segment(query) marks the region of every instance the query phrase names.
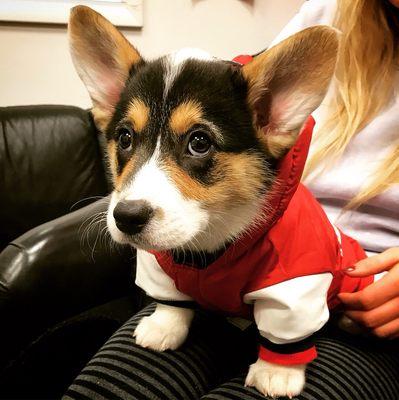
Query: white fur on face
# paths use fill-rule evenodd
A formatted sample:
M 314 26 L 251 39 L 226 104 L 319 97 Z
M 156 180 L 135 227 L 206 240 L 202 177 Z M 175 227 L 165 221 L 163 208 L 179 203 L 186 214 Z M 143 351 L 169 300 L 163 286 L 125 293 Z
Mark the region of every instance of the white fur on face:
M 176 249 L 213 252 L 220 249 L 227 243 L 235 240 L 248 229 L 257 225 L 256 220 L 261 221 L 263 216 L 261 211 L 264 204 L 264 197 L 262 196 L 245 204 L 238 205 L 226 204 L 226 209 L 222 210 L 207 207 L 196 200 L 185 198 L 165 170 L 160 159 L 160 140 L 152 156 L 141 168 L 133 178 L 132 182 L 125 187 L 121 192 L 113 192 L 107 215 L 108 228 L 114 240 L 123 244 L 129 244 L 145 250 L 165 250 Z M 154 215 L 142 232 L 134 237 L 125 234 L 117 228 L 112 212 L 120 200 L 146 200 L 155 211 Z
M 120 243 L 127 244 L 146 250 L 162 250 L 177 249 L 212 252 L 218 250 L 228 242 L 233 241 L 249 228 L 256 225 L 256 219 L 262 217 L 261 211 L 264 200 L 263 196 L 244 205 L 233 206 L 226 203 L 226 210 L 214 210 L 205 206 L 198 201 L 184 198 L 179 190 L 163 168 L 160 158 L 159 141 L 152 157 L 142 167 L 133 178 L 132 182 L 125 187 L 121 192 L 113 192 L 107 215 L 108 228 L 114 240 Z M 123 200 L 146 200 L 155 211 L 154 215 L 142 232 L 133 238 L 117 229 L 113 215 L 113 211 L 118 202 Z
M 215 59 L 212 56 L 204 50 L 195 48 L 184 48 L 167 56 L 164 63 L 165 71 L 164 80 L 165 84 L 164 93 L 164 98 L 166 98 L 168 92 L 172 86 L 175 79 L 178 75 L 184 62 L 190 59 L 202 60 L 207 61 L 211 61 Z
M 230 204 L 226 204 L 226 209 L 222 211 L 220 210 L 209 210 L 209 221 L 205 229 L 197 234 L 194 242 L 187 247 L 194 250 L 201 250 L 210 252 L 218 250 L 227 244 L 239 238 L 248 230 L 257 226 L 257 221 L 262 222 L 264 216 L 262 212 L 262 207 L 264 204 L 264 200 L 261 196 L 258 200 L 254 200 L 244 205 L 233 206 Z
M 151 249 L 162 250 L 183 247 L 207 226 L 209 218 L 208 212 L 202 209 L 198 201 L 185 199 L 166 173 L 159 158 L 159 149 L 160 145 L 158 140 L 157 148 L 151 158 L 142 167 L 134 177 L 131 183 L 120 192 L 113 192 L 107 216 L 108 228 L 114 240 L 121 243 L 130 243 L 137 247 L 147 250 Z M 155 211 L 153 216 L 142 232 L 133 239 L 121 232 L 116 226 L 112 211 L 120 200 L 146 200 Z
M 185 250 L 213 252 L 220 249 L 227 243 L 235 240 L 252 227 L 257 227 L 257 220 L 262 221 L 263 214 L 261 213 L 263 200 L 231 208 L 224 212 L 207 210 L 197 201 L 184 199 L 176 187 L 170 181 L 165 172 L 148 164 L 138 175 L 139 179 L 128 188 L 124 193 L 131 192 L 125 198 L 116 191 L 112 195 L 107 217 L 108 228 L 114 240 L 123 244 L 129 244 L 142 249 L 166 250 L 179 248 Z M 146 191 L 148 195 L 141 198 L 147 200 L 152 206 L 156 205 L 160 212 L 155 215 L 138 240 L 134 241 L 117 228 L 112 212 L 120 199 L 139 200 L 140 197 L 132 192 L 140 185 L 142 189 L 148 186 Z M 151 187 L 150 181 L 157 182 Z

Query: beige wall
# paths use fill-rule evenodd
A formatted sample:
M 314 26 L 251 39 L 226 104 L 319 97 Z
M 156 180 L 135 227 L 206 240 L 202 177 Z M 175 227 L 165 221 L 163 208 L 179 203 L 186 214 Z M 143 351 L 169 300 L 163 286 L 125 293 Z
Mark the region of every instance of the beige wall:
M 219 57 L 229 59 L 238 54 L 255 52 L 265 47 L 299 8 L 303 0 L 144 0 L 144 29 L 125 32 L 130 41 L 137 46 L 144 56 L 153 57 L 187 46 L 200 47 Z M 91 104 L 83 86 L 74 70 L 69 56 L 66 31 L 65 27 L 23 26 L 4 25 L 0 26 L 0 106 L 28 104 L 70 104 L 87 107 Z

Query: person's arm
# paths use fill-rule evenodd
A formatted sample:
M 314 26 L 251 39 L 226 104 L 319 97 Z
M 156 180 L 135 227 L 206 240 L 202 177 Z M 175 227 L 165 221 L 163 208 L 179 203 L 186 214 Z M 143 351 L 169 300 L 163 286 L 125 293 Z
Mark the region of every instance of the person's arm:
M 353 293 L 341 293 L 339 297 L 346 307 L 346 316 L 365 327 L 372 333 L 381 338 L 395 339 L 399 338 L 399 247 L 395 247 L 387 250 L 380 254 L 365 259 L 360 261 L 354 266 L 347 270 L 347 274 L 354 277 L 362 277 L 376 274 L 387 271 L 383 277 L 359 292 Z

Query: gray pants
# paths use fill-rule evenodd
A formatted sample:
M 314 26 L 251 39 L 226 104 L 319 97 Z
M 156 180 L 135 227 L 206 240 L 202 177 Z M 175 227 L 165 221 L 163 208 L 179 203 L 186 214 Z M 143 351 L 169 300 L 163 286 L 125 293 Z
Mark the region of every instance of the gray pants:
M 150 305 L 126 322 L 105 344 L 82 371 L 68 390 L 64 398 L 70 400 L 132 399 L 171 400 L 177 399 L 192 400 L 224 400 L 228 399 L 265 400 L 265 397 L 252 388 L 246 388 L 243 384 L 249 364 L 257 359 L 255 335 L 250 331 L 242 332 L 221 318 L 201 312 L 196 315 L 187 341 L 179 350 L 160 353 L 141 348 L 134 343 L 132 334 L 139 320 L 152 313 L 155 305 Z M 319 356 L 307 369 L 307 383 L 304 392 L 295 399 L 320 400 L 399 400 L 399 342 L 383 342 L 352 337 L 331 329 L 325 329 L 316 342 Z

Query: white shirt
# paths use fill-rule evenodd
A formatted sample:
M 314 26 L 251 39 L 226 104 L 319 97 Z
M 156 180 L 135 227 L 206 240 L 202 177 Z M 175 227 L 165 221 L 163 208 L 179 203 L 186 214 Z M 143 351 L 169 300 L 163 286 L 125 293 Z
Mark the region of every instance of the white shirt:
M 358 209 L 343 213 L 342 209 L 370 180 L 385 158 L 399 143 L 399 96 L 397 92 L 386 108 L 352 139 L 341 158 L 330 167 L 319 175 L 313 174 L 304 182 L 320 202 L 327 214 L 331 222 L 340 228 L 347 234 L 357 239 L 369 255 L 383 251 L 391 247 L 399 246 L 399 184 L 395 185 L 388 190 L 372 199 Z M 272 45 L 305 28 L 316 25 L 332 25 L 337 6 L 335 0 L 310 0 L 305 3 L 297 14 L 287 25 L 273 42 Z M 317 128 L 321 125 L 323 104 L 314 113 L 316 124 L 314 135 L 317 135 Z M 399 88 L 399 72 L 396 86 Z

